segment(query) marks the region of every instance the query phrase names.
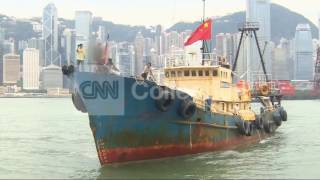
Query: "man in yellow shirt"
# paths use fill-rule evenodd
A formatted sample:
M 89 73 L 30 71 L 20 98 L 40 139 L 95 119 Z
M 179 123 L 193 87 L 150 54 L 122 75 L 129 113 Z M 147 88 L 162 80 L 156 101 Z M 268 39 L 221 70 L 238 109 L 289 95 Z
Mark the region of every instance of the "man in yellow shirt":
M 84 64 L 84 63 L 86 56 L 85 51 L 83 47 L 83 44 L 79 44 L 77 50 L 76 49 L 77 55 L 77 64 L 80 71 L 80 66 L 83 66 Z

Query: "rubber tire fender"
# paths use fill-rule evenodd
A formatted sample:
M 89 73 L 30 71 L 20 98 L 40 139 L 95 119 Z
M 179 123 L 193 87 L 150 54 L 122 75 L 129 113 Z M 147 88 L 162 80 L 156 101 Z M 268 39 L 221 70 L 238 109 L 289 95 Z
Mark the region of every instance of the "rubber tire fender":
M 189 99 L 190 100 L 183 100 L 179 109 L 178 112 L 184 119 L 188 119 L 192 117 L 195 114 L 196 110 L 196 105 L 193 101 Z
M 162 112 L 167 112 L 170 108 L 170 106 L 174 103 L 174 99 L 171 93 L 167 90 L 159 89 L 158 91 L 159 98 L 155 100 L 155 102 L 157 109 L 158 109 Z
M 282 120 L 281 115 L 279 110 L 278 110 L 274 112 L 273 111 L 273 116 L 272 114 L 273 120 L 277 126 L 281 126 L 282 124 Z

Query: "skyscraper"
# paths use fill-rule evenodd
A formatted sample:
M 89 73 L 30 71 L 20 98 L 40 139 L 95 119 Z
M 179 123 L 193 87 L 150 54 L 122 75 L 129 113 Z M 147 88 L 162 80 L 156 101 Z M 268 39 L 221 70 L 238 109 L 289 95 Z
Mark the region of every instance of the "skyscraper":
M 134 74 L 134 47 L 130 44 L 127 42 L 124 42 L 117 44 L 116 53 L 116 65 L 119 69 L 122 75 L 127 77 L 135 75 Z
M 270 8 L 270 0 L 247 0 L 247 4 L 246 19 L 249 22 L 257 22 L 259 25 L 259 31 L 257 31 L 258 40 L 261 48 L 264 53 L 264 60 L 266 67 L 267 73 L 271 73 L 272 62 L 271 59 L 271 50 L 269 46 L 271 38 L 271 31 Z M 248 47 L 247 60 L 250 62 L 246 64 L 249 66 L 247 67 L 251 75 L 256 73 L 261 74 L 263 73 L 262 70 L 259 56 L 257 47 L 254 38 L 248 38 Z
M 83 44 L 87 48 L 92 35 L 92 13 L 88 11 L 77 11 L 75 15 L 75 26 L 77 39 L 76 40 L 76 44 Z
M 312 38 L 311 29 L 309 24 L 299 24 L 296 29 L 295 40 L 295 48 L 294 69 L 294 79 L 297 80 L 313 80 L 313 73 L 314 69 L 313 58 L 313 49 Z
M 6 30 L 4 28 L 0 27 L 0 85 L 2 85 L 3 81 L 3 55 L 6 54 L 2 51 L 4 50 L 3 44 L 5 39 L 6 33 L 5 34 Z
M 104 42 L 106 42 L 107 33 L 106 32 L 106 28 L 103 26 L 99 26 L 97 34 L 97 40 L 103 43 Z
M 23 89 L 28 90 L 38 90 L 40 85 L 39 79 L 40 77 L 40 65 L 39 67 L 40 61 L 40 55 L 39 50 L 32 48 L 28 48 L 24 50 L 23 55 Z
M 6 84 L 16 84 L 20 79 L 20 57 L 19 55 L 11 54 L 5 54 L 3 58 L 3 83 Z
M 43 13 L 42 22 L 43 20 L 43 29 L 42 36 L 44 40 L 44 61 L 43 66 L 47 66 L 51 64 L 60 65 L 60 59 L 58 51 L 58 25 L 57 20 L 58 18 L 57 9 L 54 4 L 50 3 L 44 8 Z
M 75 51 L 77 47 L 76 46 L 76 32 L 74 30 L 70 29 L 65 29 L 63 33 L 63 47 L 65 55 L 66 61 L 66 62 L 68 65 L 73 64 L 75 64 L 76 55 L 76 51 Z
M 139 32 L 136 36 L 134 43 L 135 51 L 135 75 L 142 73 L 144 66 L 144 59 L 145 51 L 144 53 L 145 47 L 145 41 L 143 36 L 141 32 Z

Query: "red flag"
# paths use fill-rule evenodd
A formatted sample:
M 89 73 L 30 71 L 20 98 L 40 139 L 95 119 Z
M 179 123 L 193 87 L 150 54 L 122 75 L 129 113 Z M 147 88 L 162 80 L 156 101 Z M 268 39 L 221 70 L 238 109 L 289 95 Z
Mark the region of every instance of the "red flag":
M 212 35 L 212 20 L 210 19 L 206 21 L 197 28 L 195 32 L 193 32 L 189 38 L 185 43 L 185 44 L 183 45 L 188 46 L 200 40 L 210 40 Z

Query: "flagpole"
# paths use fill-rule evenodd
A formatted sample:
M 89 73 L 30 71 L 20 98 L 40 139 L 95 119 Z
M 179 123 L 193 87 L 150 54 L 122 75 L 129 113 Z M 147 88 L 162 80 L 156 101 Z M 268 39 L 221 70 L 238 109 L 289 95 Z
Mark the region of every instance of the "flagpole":
M 202 42 L 202 49 L 201 47 L 202 51 L 202 65 L 204 65 L 205 53 L 205 48 L 206 44 L 204 43 L 206 43 L 204 39 Z M 206 4 L 206 0 L 202 0 L 203 2 L 203 16 L 202 23 L 206 22 L 205 21 L 205 14 Z
M 206 11 L 205 13 L 206 8 L 205 10 L 206 6 L 206 0 L 203 0 L 203 24 L 205 21 L 205 15 Z

